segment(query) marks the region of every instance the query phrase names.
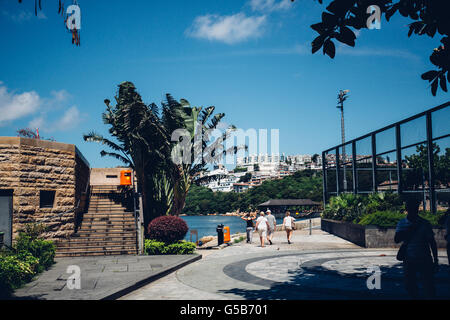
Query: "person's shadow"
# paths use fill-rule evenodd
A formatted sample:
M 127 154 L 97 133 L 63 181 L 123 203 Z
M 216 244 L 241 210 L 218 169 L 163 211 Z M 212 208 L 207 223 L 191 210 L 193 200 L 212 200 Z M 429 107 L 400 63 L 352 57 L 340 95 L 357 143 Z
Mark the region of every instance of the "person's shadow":
M 353 274 L 345 274 L 338 271 L 326 269 L 321 266 L 311 267 L 305 267 L 289 272 L 290 280 L 283 282 L 276 282 L 268 280 L 263 280 L 261 284 L 265 285 L 270 284 L 270 288 L 261 290 L 236 288 L 227 290 L 219 290 L 219 292 L 227 294 L 232 294 L 248 300 L 400 300 L 409 299 L 408 295 L 404 287 L 403 274 L 403 268 L 400 262 L 394 265 L 386 267 L 384 266 L 380 267 L 381 272 L 380 283 L 380 289 L 368 289 L 367 280 L 371 274 L 365 272 L 366 268 L 359 273 Z M 441 265 L 438 273 L 435 274 L 436 292 L 436 299 L 450 299 L 450 278 L 449 280 L 450 268 L 448 265 Z M 420 282 L 420 278 L 418 275 L 420 292 L 423 293 Z

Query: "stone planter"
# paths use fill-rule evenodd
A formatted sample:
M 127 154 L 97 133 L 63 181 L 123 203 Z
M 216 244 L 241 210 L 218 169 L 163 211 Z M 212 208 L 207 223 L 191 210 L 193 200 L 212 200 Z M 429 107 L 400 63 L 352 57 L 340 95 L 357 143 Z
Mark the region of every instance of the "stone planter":
M 382 228 L 370 225 L 368 226 L 364 226 L 347 222 L 326 219 L 322 219 L 321 224 L 321 228 L 322 230 L 335 235 L 363 247 L 370 248 L 397 248 L 401 245 L 394 242 L 395 228 L 396 227 Z M 447 243 L 445 239 L 445 229 L 439 228 L 434 228 L 433 230 L 438 248 L 446 248 Z

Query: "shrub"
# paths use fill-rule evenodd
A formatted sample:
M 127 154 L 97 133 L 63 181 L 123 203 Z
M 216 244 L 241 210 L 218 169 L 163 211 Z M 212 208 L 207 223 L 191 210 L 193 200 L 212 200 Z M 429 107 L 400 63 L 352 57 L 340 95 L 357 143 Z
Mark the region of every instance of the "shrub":
M 402 200 L 399 195 L 391 192 L 372 194 L 365 196 L 350 194 L 343 194 L 331 198 L 322 215 L 323 218 L 358 223 L 367 215 L 382 211 L 401 212 L 404 210 L 404 205 Z
M 48 269 L 54 262 L 56 247 L 52 241 L 45 240 L 41 239 L 33 239 L 33 237 L 28 234 L 21 232 L 18 237 L 16 243 L 15 248 L 18 254 L 28 253 L 38 259 L 39 263 L 36 272 L 39 273 L 43 271 Z
M 429 211 L 423 212 L 423 211 L 419 213 L 421 217 L 429 221 L 433 227 L 444 227 L 443 222 L 444 224 L 444 217 L 446 216 L 446 212 L 444 211 L 439 211 L 435 214 L 434 214 Z
M 154 240 L 146 239 L 145 242 L 144 246 L 145 250 L 145 253 L 149 255 L 160 255 L 165 254 L 165 248 L 166 246 L 164 242 L 162 242 Z
M 144 247 L 145 247 L 145 253 L 149 255 L 162 255 L 167 254 L 173 255 L 190 254 L 194 253 L 196 247 L 195 243 L 190 242 L 182 241 L 175 243 L 167 244 L 163 242 L 154 240 L 146 239 Z
M 149 238 L 155 240 L 163 242 L 167 244 L 174 243 L 183 239 L 188 231 L 188 227 L 186 223 L 183 219 L 173 216 L 161 216 L 151 221 L 148 226 L 148 234 Z
M 397 211 L 378 211 L 364 216 L 359 223 L 361 225 L 374 225 L 380 227 L 395 227 L 401 219 L 406 217 L 406 215 L 401 213 Z
M 196 244 L 191 242 L 182 241 L 182 242 L 170 244 L 168 245 L 166 250 L 166 254 L 178 255 L 189 254 L 193 254 L 196 248 Z
M 35 263 L 37 262 L 29 256 L 25 259 L 30 261 L 28 262 L 20 259 L 19 256 L 13 255 L 0 255 L 0 296 L 6 296 L 10 294 L 14 289 L 18 288 L 24 284 L 32 279 L 34 275 L 33 267 L 29 262 Z

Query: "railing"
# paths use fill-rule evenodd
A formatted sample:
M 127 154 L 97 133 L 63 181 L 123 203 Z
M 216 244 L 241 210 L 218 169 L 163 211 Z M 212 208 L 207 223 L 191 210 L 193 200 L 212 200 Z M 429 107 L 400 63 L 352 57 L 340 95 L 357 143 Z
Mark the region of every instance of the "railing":
M 322 152 L 323 184 L 323 196 L 325 204 L 330 196 L 346 193 L 364 194 L 389 190 L 403 194 L 408 194 L 423 198 L 425 207 L 428 199 L 431 212 L 436 212 L 438 201 L 448 201 L 450 193 L 449 169 L 450 157 L 450 102 L 443 104 L 355 139 L 326 150 Z

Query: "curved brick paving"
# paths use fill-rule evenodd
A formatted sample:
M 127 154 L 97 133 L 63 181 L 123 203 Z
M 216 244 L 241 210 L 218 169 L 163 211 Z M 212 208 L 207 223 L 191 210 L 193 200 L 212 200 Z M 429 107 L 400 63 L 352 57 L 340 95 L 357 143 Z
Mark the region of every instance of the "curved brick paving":
M 179 270 L 175 273 L 127 295 L 123 299 L 191 299 L 195 300 L 240 299 L 275 299 L 403 299 L 407 298 L 403 285 L 403 277 L 401 267 L 395 257 L 397 249 L 363 249 L 346 241 L 315 229 L 312 236 L 298 230 L 294 235 L 294 245 L 285 244 L 284 233 L 276 233 L 273 246 L 262 248 L 254 244 L 241 243 L 221 250 L 210 250 L 201 252 L 204 258 Z M 450 299 L 450 272 L 445 251 L 440 251 L 441 271 L 436 275 L 437 281 L 438 298 Z M 381 271 L 381 290 L 368 290 L 366 283 L 368 266 L 378 266 Z

